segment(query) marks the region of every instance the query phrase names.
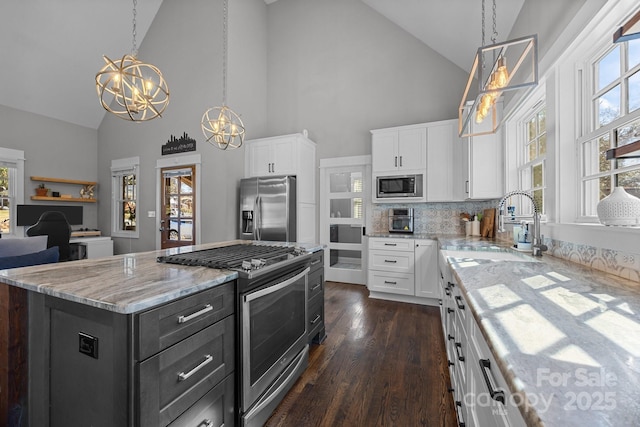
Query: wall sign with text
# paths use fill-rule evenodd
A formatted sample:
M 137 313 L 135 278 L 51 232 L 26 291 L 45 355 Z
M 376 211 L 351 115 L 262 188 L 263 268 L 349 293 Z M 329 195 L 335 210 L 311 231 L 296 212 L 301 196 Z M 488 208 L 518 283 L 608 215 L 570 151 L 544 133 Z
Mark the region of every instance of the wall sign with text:
M 173 134 L 166 144 L 162 145 L 162 155 L 181 153 L 185 152 L 196 151 L 196 140 L 188 136 L 186 131 L 181 138 L 176 138 Z

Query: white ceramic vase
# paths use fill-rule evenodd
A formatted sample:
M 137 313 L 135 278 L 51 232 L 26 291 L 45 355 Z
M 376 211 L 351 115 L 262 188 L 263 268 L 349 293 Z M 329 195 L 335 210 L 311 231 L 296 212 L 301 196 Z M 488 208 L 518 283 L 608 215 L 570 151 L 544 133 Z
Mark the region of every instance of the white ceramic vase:
M 620 226 L 633 226 L 640 225 L 640 199 L 626 192 L 623 187 L 615 187 L 612 193 L 600 201 L 597 206 L 597 212 L 600 222 L 605 225 Z

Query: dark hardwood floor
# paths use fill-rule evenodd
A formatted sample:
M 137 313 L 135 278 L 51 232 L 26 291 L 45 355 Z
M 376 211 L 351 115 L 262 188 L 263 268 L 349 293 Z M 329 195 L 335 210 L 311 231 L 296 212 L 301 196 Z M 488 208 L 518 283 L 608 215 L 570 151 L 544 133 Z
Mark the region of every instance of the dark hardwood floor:
M 309 366 L 265 425 L 270 426 L 397 426 L 401 427 L 422 426 L 456 426 L 456 421 L 452 399 L 448 391 L 449 377 L 438 308 L 370 299 L 365 286 L 326 281 L 325 294 L 325 321 L 327 338 L 322 345 L 311 345 Z

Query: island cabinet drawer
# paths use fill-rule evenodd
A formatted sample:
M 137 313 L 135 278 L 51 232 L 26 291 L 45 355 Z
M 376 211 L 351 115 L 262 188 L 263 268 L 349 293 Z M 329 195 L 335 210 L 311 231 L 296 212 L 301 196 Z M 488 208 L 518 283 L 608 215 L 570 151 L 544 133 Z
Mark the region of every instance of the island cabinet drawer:
M 234 371 L 234 316 L 229 316 L 224 319 L 139 364 L 138 372 L 139 396 L 139 423 L 140 427 L 151 426 L 167 426 L 199 400 L 226 377 Z
M 369 249 L 376 249 L 388 251 L 403 251 L 414 252 L 414 239 L 396 238 L 369 238 Z
M 311 338 L 316 334 L 323 324 L 324 320 L 324 302 L 323 295 L 320 295 L 315 298 L 309 301 L 308 305 L 307 328 L 308 334 Z
M 323 294 L 324 284 L 324 269 L 319 269 L 310 273 L 308 280 L 308 293 L 307 297 L 309 301 L 310 300 L 318 295 Z
M 234 376 L 230 375 L 224 380 L 212 389 L 190 408 L 169 425 L 169 427 L 196 427 L 216 426 L 232 427 L 235 425 L 234 414 Z
M 369 269 L 391 272 L 396 272 L 410 274 L 414 274 L 414 254 L 407 252 L 391 252 L 375 250 L 369 250 Z
M 194 294 L 140 314 L 136 316 L 137 338 L 137 359 L 141 361 L 211 325 L 234 312 L 235 281 L 232 281 L 195 294 Z
M 310 274 L 313 274 L 315 272 L 324 268 L 324 250 L 322 250 L 312 254 L 311 261 L 310 270 Z

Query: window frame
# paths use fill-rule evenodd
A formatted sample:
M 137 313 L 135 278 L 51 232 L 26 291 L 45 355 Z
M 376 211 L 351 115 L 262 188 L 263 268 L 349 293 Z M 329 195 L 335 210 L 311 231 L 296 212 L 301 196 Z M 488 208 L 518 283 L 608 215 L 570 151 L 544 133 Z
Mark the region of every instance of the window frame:
M 8 196 L 10 205 L 10 233 L 2 233 L 2 236 L 11 236 L 19 237 L 24 235 L 24 226 L 17 227 L 17 205 L 24 204 L 24 185 L 25 181 L 24 166 L 25 159 L 23 150 L 18 150 L 0 147 L 0 166 L 5 167 L 12 168 L 12 172 L 10 169 Z
M 140 160 L 138 156 L 129 158 L 112 160 L 111 165 L 111 237 L 139 238 L 139 225 L 137 221 L 135 230 L 128 230 L 124 229 L 120 216 L 120 204 L 125 200 L 121 197 L 122 189 L 122 181 L 123 177 L 131 174 L 135 175 L 135 187 L 133 192 L 135 196 L 132 200 L 135 204 L 137 210 L 139 206 L 140 194 L 140 170 L 139 172 Z
M 628 166 L 618 166 L 615 159 L 609 160 L 609 169 L 604 171 L 587 171 L 587 156 L 598 156 L 598 159 L 589 159 L 596 164 L 600 161 L 600 150 L 596 148 L 601 137 L 605 136 L 609 138 L 609 148 L 615 147 L 615 130 L 640 120 L 640 107 L 629 113 L 629 96 L 628 79 L 640 72 L 640 62 L 632 67 L 628 66 L 628 42 L 612 45 L 610 40 L 601 40 L 598 46 L 590 51 L 590 55 L 585 55 L 587 59 L 577 68 L 576 73 L 582 73 L 585 80 L 582 87 L 587 92 L 581 102 L 576 103 L 576 111 L 581 111 L 584 121 L 581 134 L 576 140 L 578 160 L 577 181 L 578 186 L 577 190 L 578 198 L 576 217 L 576 223 L 600 223 L 595 210 L 600 199 L 598 195 L 594 195 L 587 191 L 586 182 L 596 180 L 605 177 L 609 177 L 611 191 L 617 184 L 617 175 L 626 172 L 640 170 L 640 164 Z M 620 86 L 620 111 L 618 117 L 600 126 L 598 100 L 615 86 Z M 616 48 L 620 48 L 620 71 L 619 76 L 598 89 L 599 81 L 599 63 Z
M 546 176 L 548 148 L 547 142 L 547 127 L 546 123 L 547 107 L 544 97 L 539 97 L 530 110 L 531 112 L 524 114 L 518 119 L 519 124 L 518 149 L 518 158 L 517 175 L 518 189 L 529 192 L 533 195 L 535 191 L 542 191 L 542 208 L 540 214 L 546 217 L 546 204 L 545 200 L 546 194 L 547 180 Z M 535 139 L 537 147 L 537 154 L 536 158 L 532 160 L 527 160 L 530 142 L 528 125 L 532 119 L 538 120 L 539 113 L 545 111 L 545 128 L 544 132 L 545 142 L 545 153 L 540 155 L 539 144 L 540 138 L 542 134 L 537 129 Z M 542 167 L 542 186 L 535 187 L 533 183 L 533 168 L 539 165 Z M 520 215 L 533 215 L 533 207 L 529 203 L 523 204 L 518 200 Z M 525 173 L 528 175 L 525 180 Z

